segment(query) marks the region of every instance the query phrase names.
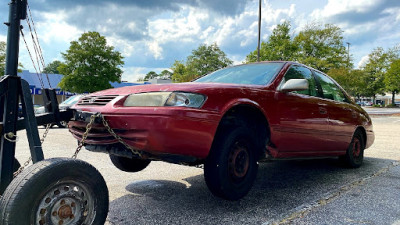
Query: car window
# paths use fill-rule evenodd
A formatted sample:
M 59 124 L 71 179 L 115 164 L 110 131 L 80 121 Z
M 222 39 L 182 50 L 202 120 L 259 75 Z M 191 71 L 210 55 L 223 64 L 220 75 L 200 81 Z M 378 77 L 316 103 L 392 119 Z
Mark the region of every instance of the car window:
M 307 79 L 309 84 L 309 88 L 308 90 L 298 91 L 294 91 L 292 92 L 296 93 L 313 96 L 317 96 L 316 85 L 315 79 L 312 75 L 311 71 L 307 68 L 300 66 L 292 66 L 286 73 L 282 81 L 281 82 L 280 87 L 282 87 L 288 80 L 293 79 Z
M 342 102 L 347 102 L 347 100 L 341 89 L 328 77 L 325 75 L 319 72 L 315 71 L 316 78 L 320 84 L 322 89 L 323 95 L 324 98 Z
M 192 82 L 218 83 L 246 84 L 257 85 L 265 85 L 270 83 L 278 72 L 280 71 L 284 63 L 278 62 L 272 62 L 270 63 L 266 63 L 248 64 L 237 66 L 229 67 L 222 69 L 216 71 L 212 73 L 198 79 Z

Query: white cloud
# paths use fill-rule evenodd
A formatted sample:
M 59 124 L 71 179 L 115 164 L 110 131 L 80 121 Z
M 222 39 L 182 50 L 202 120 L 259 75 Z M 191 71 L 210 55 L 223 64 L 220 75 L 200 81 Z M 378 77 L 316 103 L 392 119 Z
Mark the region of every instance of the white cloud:
M 0 35 L 0 41 L 2 41 L 6 42 L 7 38 L 6 36 Z
M 65 21 L 67 17 L 67 12 L 62 10 L 57 12 L 47 13 L 40 13 L 39 16 L 43 18 L 41 22 L 35 23 L 40 40 L 48 44 L 56 42 L 61 42 L 68 43 L 78 38 L 83 32 L 83 31 L 79 29 L 75 26 L 70 25 Z
M 394 8 L 390 8 L 386 9 L 381 13 L 384 14 L 388 14 L 394 17 L 395 19 L 396 20 L 392 22 L 399 22 L 400 20 L 400 7 L 396 7 Z
M 152 52 L 155 59 L 161 59 L 163 58 L 162 54 L 163 50 L 158 43 L 159 42 L 153 41 L 146 43 L 150 51 Z
M 361 13 L 365 12 L 374 7 L 382 2 L 382 0 L 357 0 L 359 1 L 351 0 L 329 0 L 327 5 L 321 10 L 322 9 L 316 9 L 312 14 L 313 17 L 328 17 L 339 14 L 350 12 L 354 12 Z
M 363 67 L 367 63 L 369 59 L 369 55 L 364 55 L 366 56 L 363 56 L 359 62 L 358 61 L 357 68 L 359 68 Z

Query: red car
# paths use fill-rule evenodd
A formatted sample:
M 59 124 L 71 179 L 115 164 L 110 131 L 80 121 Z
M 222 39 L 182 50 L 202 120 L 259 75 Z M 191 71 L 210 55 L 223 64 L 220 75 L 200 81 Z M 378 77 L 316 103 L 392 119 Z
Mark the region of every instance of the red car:
M 294 62 L 261 62 L 230 67 L 219 70 L 188 83 L 134 86 L 106 90 L 94 93 L 81 99 L 74 108 L 77 110 L 74 121 L 70 121 L 69 126 L 70 131 L 76 139 L 81 140 L 92 113 L 100 113 L 111 129 L 96 119 L 84 145 L 88 150 L 109 153 L 113 164 L 123 171 L 134 172 L 142 170 L 153 160 L 160 160 L 188 165 L 204 164 L 204 175 L 206 183 L 212 193 L 219 197 L 231 200 L 240 199 L 248 193 L 255 179 L 258 168 L 257 161 L 267 158 L 272 159 L 318 157 L 338 157 L 350 167 L 359 167 L 362 163 L 364 150 L 373 144 L 374 136 L 371 119 L 363 109 L 354 103 L 345 91 L 331 78 L 316 70 Z

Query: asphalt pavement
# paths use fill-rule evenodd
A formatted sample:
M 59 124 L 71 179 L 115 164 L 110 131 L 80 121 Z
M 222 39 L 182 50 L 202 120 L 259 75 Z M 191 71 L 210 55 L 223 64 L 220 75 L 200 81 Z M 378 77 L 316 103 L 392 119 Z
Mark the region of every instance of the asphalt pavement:
M 83 149 L 78 158 L 89 162 L 99 170 L 106 180 L 110 195 L 110 209 L 106 224 L 110 225 L 129 224 L 400 224 L 400 191 L 400 140 L 398 136 L 400 128 L 400 117 L 380 116 L 373 118 L 376 139 L 374 145 L 365 152 L 365 164 L 359 169 L 346 169 L 335 159 L 280 161 L 260 163 L 258 176 L 250 193 L 242 200 L 234 202 L 222 200 L 213 196 L 208 190 L 204 181 L 202 169 L 159 162 L 153 162 L 143 171 L 136 173 L 128 173 L 120 171 L 114 167 L 106 154 L 88 152 Z M 43 145 L 45 157 L 70 157 L 76 149 L 76 141 L 66 129 L 51 129 Z M 28 145 L 23 132 L 19 132 L 20 140 L 17 144 L 17 157 L 21 163 L 29 157 Z M 44 129 L 39 129 L 42 134 Z

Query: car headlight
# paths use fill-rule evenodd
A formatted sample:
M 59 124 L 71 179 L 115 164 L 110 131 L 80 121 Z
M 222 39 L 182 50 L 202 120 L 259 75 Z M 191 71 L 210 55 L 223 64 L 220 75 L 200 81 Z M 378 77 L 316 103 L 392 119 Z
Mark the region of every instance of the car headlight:
M 150 92 L 146 93 L 130 94 L 124 102 L 124 106 L 165 106 L 173 106 L 190 107 L 197 108 L 201 107 L 205 100 L 205 96 L 201 94 L 182 92 Z

